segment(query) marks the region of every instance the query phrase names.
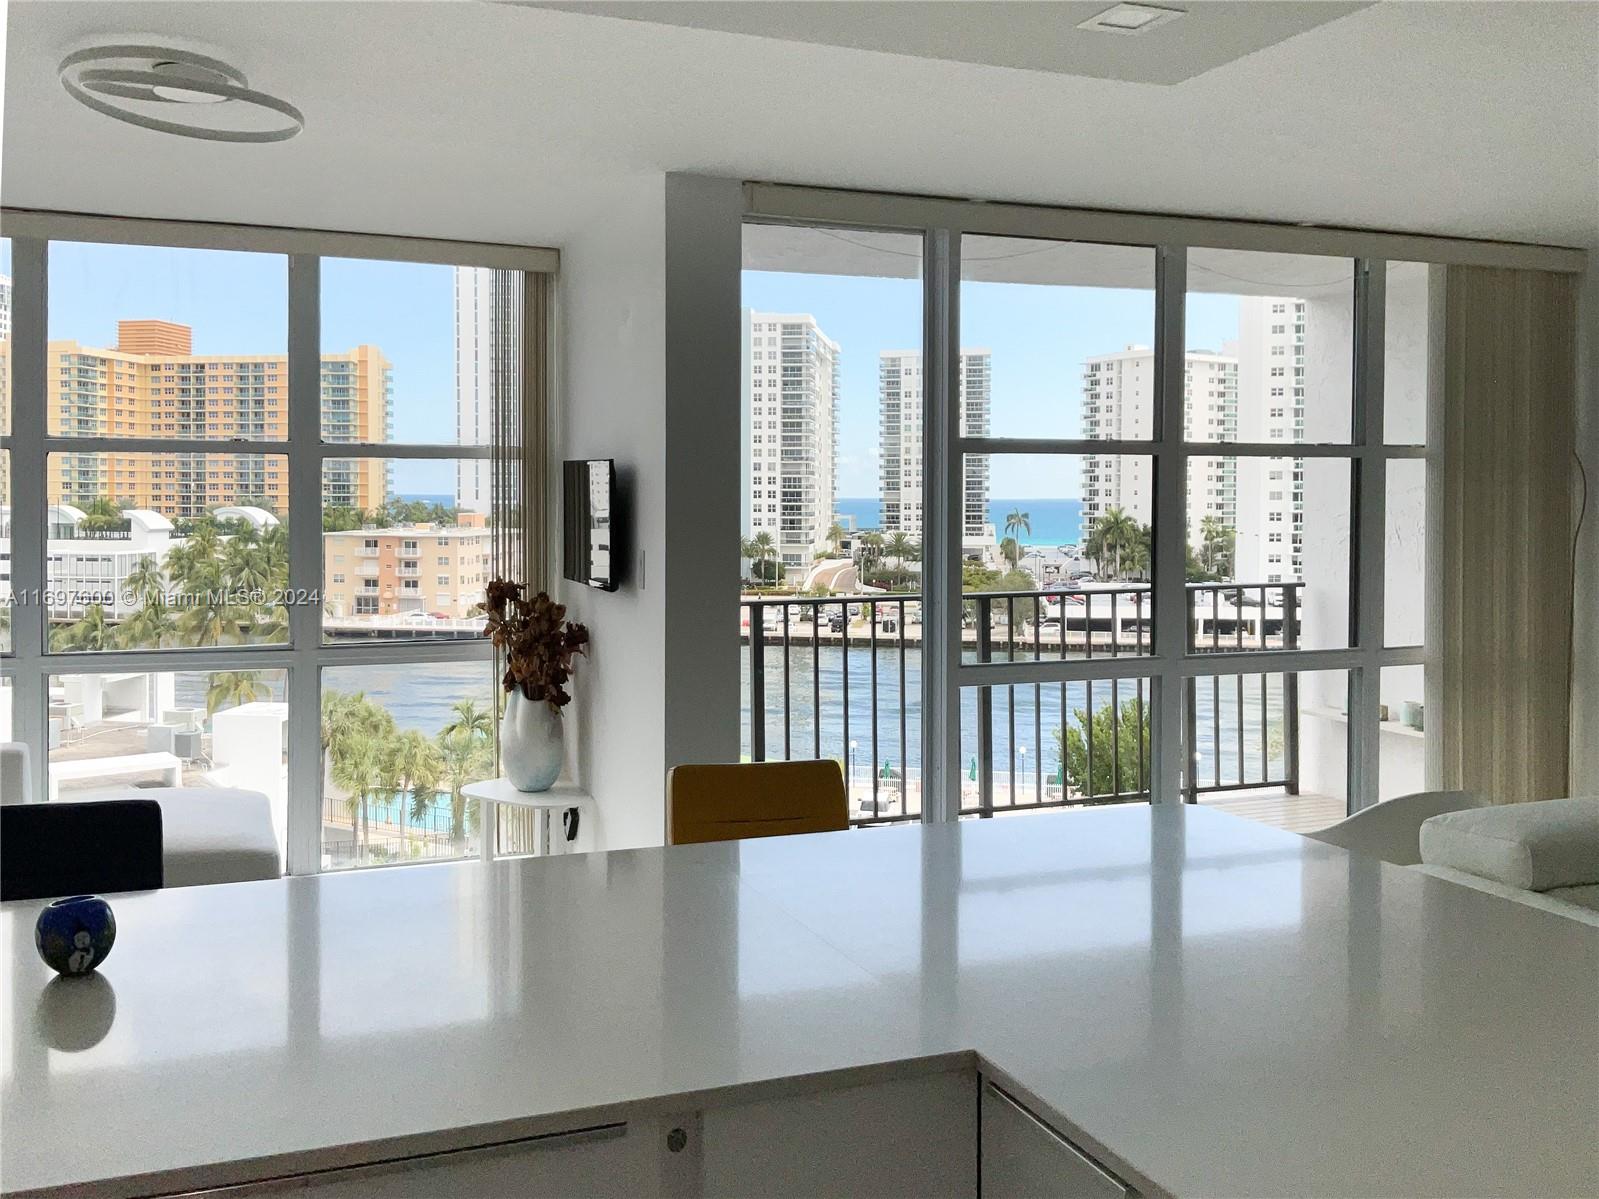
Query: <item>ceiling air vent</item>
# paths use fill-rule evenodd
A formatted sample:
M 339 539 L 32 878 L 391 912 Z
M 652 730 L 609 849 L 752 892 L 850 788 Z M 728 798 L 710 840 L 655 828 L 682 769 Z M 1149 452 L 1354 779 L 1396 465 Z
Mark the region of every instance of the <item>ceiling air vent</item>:
M 1081 23 L 1076 27 L 1086 30 L 1127 35 L 1141 34 L 1184 15 L 1184 10 L 1137 3 L 1120 3 Z

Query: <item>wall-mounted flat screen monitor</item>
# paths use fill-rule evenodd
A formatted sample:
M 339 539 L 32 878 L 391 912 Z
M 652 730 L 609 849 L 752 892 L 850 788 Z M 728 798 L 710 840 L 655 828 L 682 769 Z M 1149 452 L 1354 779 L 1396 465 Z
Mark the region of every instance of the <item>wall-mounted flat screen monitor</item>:
M 563 472 L 563 574 L 566 579 L 608 591 L 616 590 L 619 582 L 618 573 L 615 470 L 613 459 L 565 461 Z

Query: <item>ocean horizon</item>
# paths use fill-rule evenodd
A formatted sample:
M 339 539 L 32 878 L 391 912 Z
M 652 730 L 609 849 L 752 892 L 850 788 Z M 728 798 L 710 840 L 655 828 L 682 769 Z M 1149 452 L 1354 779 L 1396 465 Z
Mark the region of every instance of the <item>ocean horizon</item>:
M 991 498 L 988 507 L 988 518 L 995 528 L 997 537 L 1003 537 L 1006 516 L 1016 508 L 1028 515 L 1031 529 L 1018 538 L 1021 545 L 1053 547 L 1068 544 L 1080 544 L 1083 501 L 1077 499 Z M 835 509 L 839 516 L 852 518 L 857 529 L 872 529 L 881 527 L 881 500 L 874 497 L 844 497 L 835 500 Z

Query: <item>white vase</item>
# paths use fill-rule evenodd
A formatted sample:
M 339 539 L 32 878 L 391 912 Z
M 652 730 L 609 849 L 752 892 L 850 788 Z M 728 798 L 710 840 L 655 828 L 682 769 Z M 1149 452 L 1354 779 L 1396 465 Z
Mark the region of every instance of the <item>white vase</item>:
M 510 691 L 500 725 L 501 766 L 505 777 L 519 790 L 529 792 L 547 792 L 559 777 L 563 762 L 563 721 L 558 707 L 544 700 L 530 701 L 518 689 Z

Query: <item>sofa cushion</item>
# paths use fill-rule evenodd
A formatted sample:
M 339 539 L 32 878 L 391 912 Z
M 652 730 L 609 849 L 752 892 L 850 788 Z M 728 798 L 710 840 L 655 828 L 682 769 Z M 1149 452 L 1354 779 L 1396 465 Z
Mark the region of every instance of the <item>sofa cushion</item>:
M 1432 817 L 1423 823 L 1420 834 L 1421 857 L 1425 864 L 1452 868 L 1518 888 L 1541 892 L 1553 889 L 1599 884 L 1599 797 L 1562 799 L 1464 810 Z

